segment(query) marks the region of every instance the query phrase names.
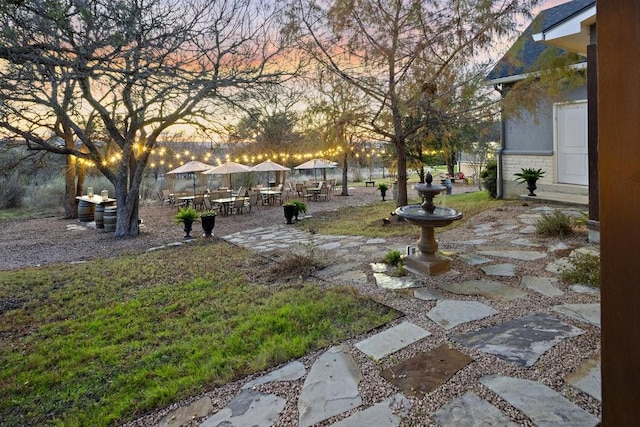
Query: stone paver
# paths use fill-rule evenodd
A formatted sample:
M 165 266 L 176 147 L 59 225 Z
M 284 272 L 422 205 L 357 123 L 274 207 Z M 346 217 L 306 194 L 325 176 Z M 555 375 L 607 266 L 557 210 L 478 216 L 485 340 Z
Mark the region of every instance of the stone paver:
M 600 289 L 598 288 L 593 287 L 581 284 L 575 284 L 569 287 L 574 292 L 600 296 Z
M 412 276 L 389 276 L 388 274 L 380 273 L 374 273 L 374 276 L 377 286 L 381 288 L 390 290 L 397 289 L 413 288 L 420 287 L 424 285 L 423 281 L 416 278 Z
M 436 300 L 444 298 L 443 294 L 439 290 L 425 287 L 417 289 L 414 290 L 414 297 L 421 300 L 428 301 Z
M 577 389 L 593 397 L 599 401 L 602 401 L 601 363 L 599 356 L 595 358 L 587 360 L 578 367 L 576 371 L 566 376 L 565 381 Z
M 449 330 L 461 324 L 485 318 L 497 314 L 498 311 L 489 306 L 477 301 L 440 300 L 439 300 L 434 308 L 427 313 L 428 317 L 442 328 Z
M 559 320 L 547 314 L 532 314 L 477 331 L 452 336 L 453 340 L 465 346 L 473 348 L 492 354 L 521 366 L 531 367 L 543 353 L 564 339 L 582 334 L 582 330 Z
M 558 280 L 557 278 L 546 277 L 530 276 L 523 276 L 521 280 L 521 285 L 526 288 L 534 291 L 543 295 L 550 297 L 560 296 L 564 294 L 557 286 Z
M 561 426 L 584 427 L 596 426 L 600 421 L 591 414 L 548 387 L 538 382 L 505 376 L 492 375 L 480 378 L 480 382 L 489 388 L 527 416 L 539 427 L 554 427 Z
M 482 271 L 486 274 L 490 276 L 515 277 L 516 273 L 516 265 L 509 263 L 504 263 L 502 264 L 497 264 L 486 266 L 481 267 Z
M 306 427 L 320 422 L 328 418 L 358 407 L 362 404 L 362 399 L 359 394 L 358 385 L 362 378 L 362 373 L 352 357 L 347 346 L 337 346 L 330 349 L 319 357 L 312 366 L 305 380 L 298 400 L 299 422 L 299 427 Z
M 478 254 L 483 255 L 496 257 L 500 257 L 519 260 L 526 261 L 534 261 L 548 256 L 545 252 L 537 251 L 525 251 L 509 250 L 505 251 L 499 250 L 484 250 L 482 251 L 478 251 Z
M 190 422 L 195 418 L 203 417 L 209 414 L 213 409 L 213 405 L 211 399 L 208 397 L 203 397 L 189 405 L 181 407 L 165 416 L 159 423 L 159 427 L 180 427 Z
M 199 427 L 217 427 L 221 426 L 236 427 L 246 426 L 265 427 L 274 425 L 285 406 L 286 400 L 274 394 L 266 394 L 252 390 L 243 390 L 240 394 L 233 399 L 227 406 L 220 411 L 204 420 Z
M 294 381 L 303 377 L 306 373 L 306 368 L 300 361 L 292 361 L 281 368 L 248 382 L 242 386 L 243 389 L 255 387 L 256 386 L 273 382 L 284 381 Z
M 565 304 L 552 307 L 557 312 L 583 322 L 589 323 L 594 325 L 600 327 L 601 316 L 600 313 L 600 304 L 591 303 L 593 304 Z
M 405 322 L 381 332 L 355 344 L 356 348 L 376 360 L 379 360 L 417 341 L 430 335 L 429 332 L 410 322 Z
M 470 265 L 478 265 L 486 263 L 492 262 L 493 260 L 489 258 L 483 257 L 473 253 L 469 254 L 465 254 L 459 255 L 459 259 L 466 263 Z
M 472 280 L 459 283 L 444 283 L 438 285 L 440 288 L 449 292 L 461 295 L 479 295 L 489 299 L 492 299 L 502 301 L 512 301 L 516 299 L 522 298 L 527 296 L 527 293 L 519 289 L 494 281 L 480 279 L 478 280 Z
M 450 402 L 439 409 L 433 415 L 434 420 L 442 427 L 497 427 L 501 426 L 508 427 L 518 427 L 511 420 L 496 407 L 488 402 L 482 399 L 472 392 L 468 392 L 462 396 Z
M 402 416 L 406 415 L 411 406 L 411 402 L 400 393 L 383 402 L 374 405 L 360 412 L 358 412 L 345 419 L 332 424 L 333 427 L 343 427 L 384 426 L 394 427 L 400 424 Z
M 449 348 L 447 344 L 441 344 L 440 346 L 428 352 L 422 352 L 392 367 L 386 368 L 380 374 L 391 383 L 408 395 L 426 395 L 441 386 L 447 381 L 457 372 L 473 361 L 471 357 L 455 349 Z

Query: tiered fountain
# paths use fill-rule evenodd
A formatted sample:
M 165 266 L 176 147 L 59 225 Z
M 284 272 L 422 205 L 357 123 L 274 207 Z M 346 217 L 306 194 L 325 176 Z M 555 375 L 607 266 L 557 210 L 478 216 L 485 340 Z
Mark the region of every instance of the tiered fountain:
M 463 214 L 453 209 L 444 207 L 436 207 L 432 201 L 435 196 L 444 191 L 446 187 L 439 185 L 432 185 L 433 178 L 431 174 L 427 172 L 426 183 L 415 184 L 414 188 L 421 196 L 423 200 L 422 205 L 409 205 L 397 208 L 395 213 L 410 223 L 421 227 L 420 238 L 417 242 L 418 251 L 414 254 L 408 255 L 405 260 L 405 268 L 412 272 L 429 276 L 440 274 L 450 270 L 450 259 L 437 254 L 438 246 L 434 234 L 434 228 L 447 226 L 454 221 L 462 218 Z

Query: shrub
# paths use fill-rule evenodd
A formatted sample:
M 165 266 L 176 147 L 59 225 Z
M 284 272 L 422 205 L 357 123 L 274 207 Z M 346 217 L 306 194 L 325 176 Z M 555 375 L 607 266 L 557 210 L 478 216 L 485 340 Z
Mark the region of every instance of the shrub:
M 576 253 L 570 257 L 571 261 L 571 266 L 561 271 L 561 278 L 564 283 L 570 284 L 574 284 L 578 283 L 594 287 L 600 287 L 600 258 L 595 255 L 583 253 Z
M 402 254 L 397 250 L 390 250 L 385 256 L 383 260 L 384 263 L 390 265 L 396 266 L 401 263 L 402 259 Z
M 18 208 L 22 206 L 22 201 L 25 194 L 25 188 L 19 183 L 17 179 L 11 179 L 7 180 L 0 185 L 0 209 Z
M 480 176 L 487 191 L 493 199 L 497 197 L 497 161 L 492 159 L 492 160 L 487 161 L 485 168 L 481 173 Z
M 550 214 L 542 214 L 542 218 L 536 222 L 535 227 L 538 235 L 550 237 L 561 237 L 571 235 L 575 232 L 574 231 L 571 219 L 561 211 L 557 210 Z

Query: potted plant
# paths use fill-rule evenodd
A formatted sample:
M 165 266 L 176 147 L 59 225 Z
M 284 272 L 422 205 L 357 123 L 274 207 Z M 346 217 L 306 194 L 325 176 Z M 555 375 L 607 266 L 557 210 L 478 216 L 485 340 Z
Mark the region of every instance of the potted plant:
M 536 183 L 538 179 L 544 176 L 545 172 L 540 169 L 526 168 L 522 168 L 521 172 L 513 174 L 516 176 L 516 181 L 522 183 L 526 182 L 529 192 L 528 196 L 537 196 L 534 192 L 537 188 Z
M 378 186 L 378 188 L 380 192 L 382 197 L 382 201 L 385 201 L 386 193 L 386 192 L 388 189 L 388 187 L 386 183 L 379 183 Z
M 206 210 L 200 214 L 201 223 L 204 231 L 204 237 L 212 237 L 212 233 L 215 225 L 215 220 L 217 213 L 215 210 Z
M 185 239 L 191 239 L 190 233 L 192 229 L 192 225 L 194 221 L 197 221 L 199 216 L 197 211 L 191 206 L 188 206 L 183 208 L 179 208 L 178 213 L 174 216 L 176 224 L 184 223 Z
M 291 202 L 288 202 L 283 205 L 284 211 L 284 215 L 286 219 L 286 224 L 293 224 L 293 219 L 295 214 L 296 204 L 295 204 Z
M 291 203 L 295 205 L 294 214 L 296 221 L 298 221 L 298 215 L 301 214 L 305 214 L 306 212 L 307 206 L 303 201 L 299 200 L 293 200 L 288 203 Z

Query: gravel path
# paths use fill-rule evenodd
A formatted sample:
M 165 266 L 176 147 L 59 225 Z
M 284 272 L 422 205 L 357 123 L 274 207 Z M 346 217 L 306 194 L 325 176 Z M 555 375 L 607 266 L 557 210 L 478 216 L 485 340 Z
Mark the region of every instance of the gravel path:
M 141 204 L 140 217 L 143 221 L 139 236 L 135 238 L 117 238 L 111 233 L 85 227 L 74 227 L 84 224 L 76 220 L 53 216 L 26 220 L 17 220 L 3 221 L 0 228 L 0 270 L 7 270 L 30 266 L 37 266 L 55 263 L 84 261 L 94 258 L 106 258 L 128 253 L 136 253 L 151 248 L 182 240 L 184 233 L 179 225 L 175 225 L 173 217 L 177 210 L 165 205 L 161 207 L 156 201 Z M 247 229 L 271 225 L 285 221 L 282 206 L 261 206 L 246 215 L 217 216 L 214 233 L 219 237 Z M 341 196 L 339 191 L 335 192 L 328 201 L 307 203 L 309 214 L 333 210 L 343 206 L 356 206 L 368 204 L 379 199 L 380 195 L 376 188 L 365 188 L 358 187 L 349 189 L 349 196 Z M 198 236 L 201 232 L 200 224 L 195 224 L 193 235 Z

